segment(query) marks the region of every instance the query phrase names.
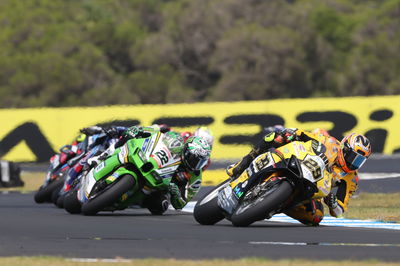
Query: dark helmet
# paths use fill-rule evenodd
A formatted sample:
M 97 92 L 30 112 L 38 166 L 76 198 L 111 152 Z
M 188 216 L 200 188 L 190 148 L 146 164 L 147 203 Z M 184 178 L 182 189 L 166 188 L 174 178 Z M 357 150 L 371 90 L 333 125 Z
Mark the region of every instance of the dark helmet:
M 189 170 L 193 171 L 197 171 L 202 169 L 207 164 L 210 157 L 211 148 L 207 141 L 201 137 L 192 136 L 187 139 L 184 146 L 182 153 L 182 159 L 183 163 Z

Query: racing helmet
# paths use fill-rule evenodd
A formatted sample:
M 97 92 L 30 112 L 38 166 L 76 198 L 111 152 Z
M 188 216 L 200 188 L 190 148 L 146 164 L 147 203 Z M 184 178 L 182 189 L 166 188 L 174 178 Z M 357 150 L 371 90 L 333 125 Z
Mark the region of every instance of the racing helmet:
M 185 141 L 194 134 L 190 133 L 192 132 L 186 131 L 185 132 L 181 132 L 180 134 L 184 141 Z
M 193 171 L 197 171 L 202 169 L 207 164 L 210 157 L 211 150 L 210 146 L 206 140 L 200 137 L 192 136 L 187 139 L 184 145 L 182 153 L 182 159 L 183 163 L 189 170 Z
M 210 147 L 212 147 L 214 141 L 214 137 L 212 131 L 207 127 L 203 126 L 198 128 L 194 131 L 193 136 L 196 136 L 201 137 L 207 141 Z
M 341 148 L 338 153 L 338 163 L 341 168 L 346 172 L 351 172 L 356 170 L 360 168 L 365 162 L 372 152 L 370 141 L 364 136 L 360 134 L 352 133 L 343 138 L 341 142 Z

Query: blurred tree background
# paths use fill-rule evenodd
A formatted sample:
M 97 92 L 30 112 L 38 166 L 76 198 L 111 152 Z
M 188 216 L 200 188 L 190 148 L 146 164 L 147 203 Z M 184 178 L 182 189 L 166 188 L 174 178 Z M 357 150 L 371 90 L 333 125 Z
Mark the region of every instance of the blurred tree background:
M 400 0 L 276 0 L 272 1 L 250 0 L 88 0 L 75 1 L 55 0 L 31 0 L 27 1 L 1 0 L 0 8 L 0 107 L 75 106 L 90 106 L 112 104 L 163 103 L 214 101 L 256 100 L 289 97 L 310 97 L 400 94 Z

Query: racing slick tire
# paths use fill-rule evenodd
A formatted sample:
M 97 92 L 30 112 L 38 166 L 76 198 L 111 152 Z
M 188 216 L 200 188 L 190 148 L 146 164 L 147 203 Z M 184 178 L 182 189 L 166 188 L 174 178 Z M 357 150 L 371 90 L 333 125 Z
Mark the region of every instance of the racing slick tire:
M 59 195 L 55 203 L 55 205 L 59 208 L 64 208 L 64 201 L 65 195 Z
M 35 202 L 37 203 L 52 202 L 52 196 L 54 191 L 56 191 L 58 192 L 62 187 L 64 183 L 64 179 L 62 178 L 57 178 L 51 182 L 46 186 L 41 186 L 37 192 L 35 193 L 34 198 Z
M 257 198 L 252 200 L 246 200 L 247 195 L 251 195 L 252 190 L 256 189 L 259 186 L 255 186 L 249 190 L 246 194 L 245 198 L 239 204 L 234 212 L 231 217 L 231 221 L 234 226 L 242 227 L 246 227 L 254 222 L 265 219 L 271 215 L 269 214 L 280 208 L 283 203 L 290 197 L 293 192 L 293 186 L 288 182 L 284 180 L 280 182 L 271 187 L 266 190 L 264 190 L 262 194 L 258 194 Z
M 226 183 L 230 181 L 230 179 L 228 179 L 213 189 L 199 200 L 197 202 L 194 208 L 193 214 L 195 219 L 199 224 L 204 225 L 212 225 L 224 219 L 225 217 L 222 211 L 218 205 L 217 198 L 218 200 L 218 192 L 224 187 Z
M 120 197 L 134 186 L 135 182 L 134 177 L 130 175 L 123 175 L 120 179 L 106 187 L 106 188 L 93 198 L 90 199 L 86 202 L 82 204 L 82 214 L 87 215 L 96 215 L 100 211 L 101 211 L 106 207 L 110 206 L 117 201 Z
M 68 193 L 62 198 L 64 199 L 63 204 L 64 209 L 71 214 L 77 214 L 81 213 L 81 203 L 78 199 L 76 190 L 73 190 L 73 191 L 66 192 Z

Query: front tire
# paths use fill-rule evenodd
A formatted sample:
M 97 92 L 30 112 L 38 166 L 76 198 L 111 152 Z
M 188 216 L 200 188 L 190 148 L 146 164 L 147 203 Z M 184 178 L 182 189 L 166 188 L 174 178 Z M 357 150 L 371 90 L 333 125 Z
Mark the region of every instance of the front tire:
M 213 225 L 218 222 L 224 219 L 225 217 L 217 202 L 218 196 L 219 191 L 224 187 L 226 183 L 230 181 L 230 179 L 228 179 L 216 187 L 207 194 L 200 199 L 195 205 L 193 214 L 195 219 L 199 224 L 204 225 Z
M 94 198 L 90 199 L 82 205 L 82 213 L 85 215 L 95 215 L 106 207 L 110 206 L 114 203 L 125 193 L 130 190 L 134 186 L 135 182 L 134 177 L 130 175 L 124 175 L 119 180 L 112 184 Z
M 277 183 L 265 190 L 254 199 L 245 200 L 247 196 L 251 194 L 254 189 L 259 188 L 260 185 L 254 187 L 249 190 L 246 194 L 245 198 L 241 202 L 231 217 L 231 221 L 234 226 L 244 227 L 249 225 L 256 221 L 262 220 L 268 217 L 270 213 L 280 208 L 283 203 L 290 197 L 293 192 L 293 186 L 288 182 L 283 179 L 281 183 Z
M 35 193 L 34 198 L 35 202 L 37 203 L 52 202 L 52 198 L 53 192 L 57 191 L 58 194 L 58 192 L 63 186 L 64 182 L 64 178 L 59 177 L 51 182 L 46 186 L 41 186 L 37 192 Z

